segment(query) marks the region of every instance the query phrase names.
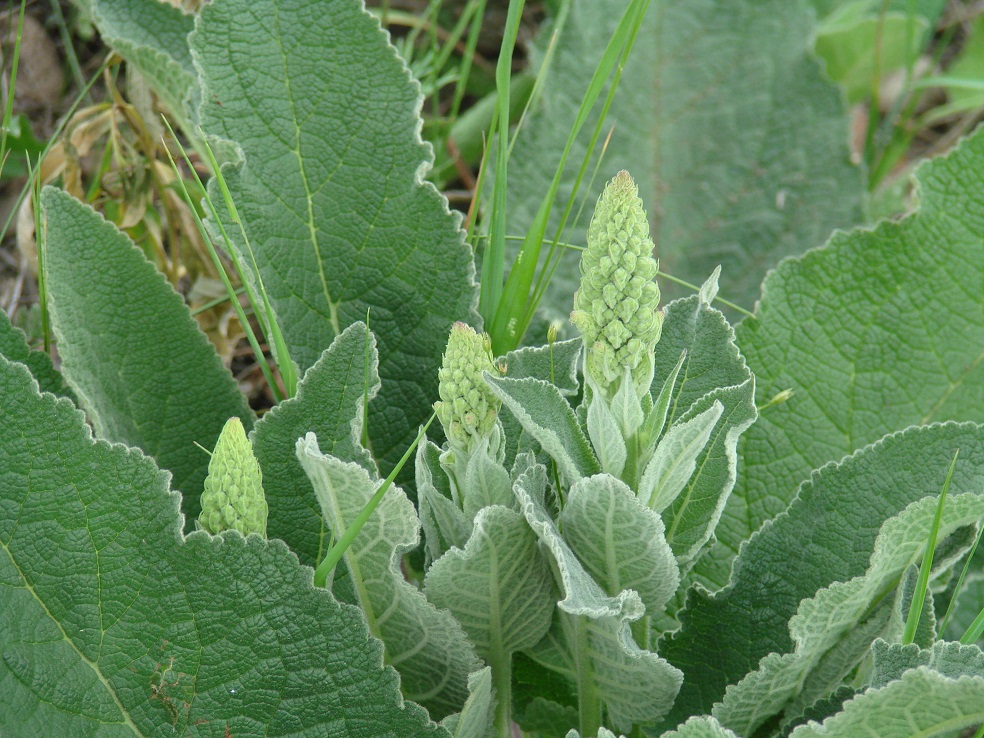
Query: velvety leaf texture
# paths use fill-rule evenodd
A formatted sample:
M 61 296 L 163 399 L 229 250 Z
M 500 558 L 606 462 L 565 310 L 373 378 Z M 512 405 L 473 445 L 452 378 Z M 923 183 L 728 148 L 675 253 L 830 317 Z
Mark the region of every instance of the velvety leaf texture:
M 173 474 L 173 487 L 184 493 L 183 510 L 189 518 L 196 517 L 210 456 L 194 444 L 211 449 L 229 417 L 238 416 L 248 430 L 254 421 L 245 399 L 181 299 L 163 277 L 126 236 L 90 208 L 59 189 L 47 188 L 41 193 L 46 249 L 45 266 L 52 322 L 65 377 L 78 396 L 99 437 L 140 448 Z
M 744 321 L 736 330 L 738 343 L 756 378 L 760 406 L 784 389 L 794 391 L 789 401 L 766 409 L 741 442 L 743 465 L 733 497 L 744 511 L 728 534 L 731 548 L 788 505 L 797 485 L 816 469 L 890 433 L 914 425 L 949 420 L 980 420 L 984 415 L 984 210 L 984 180 L 968 175 L 984 166 L 984 132 L 977 132 L 947 156 L 924 164 L 917 172 L 919 211 L 899 222 L 883 222 L 873 229 L 836 234 L 826 247 L 785 262 L 766 279 L 756 318 Z
M 387 472 L 410 444 L 437 396 L 437 372 L 452 321 L 470 318 L 476 294 L 472 261 L 461 230 L 445 199 L 421 178 L 433 155 L 419 137 L 420 91 L 377 23 L 356 0 L 286 2 L 275 0 L 219 0 L 204 8 L 190 43 L 203 85 L 200 118 L 206 134 L 237 143 L 243 160 L 240 168 L 227 168 L 226 175 L 254 255 L 259 277 L 269 294 L 292 359 L 305 371 L 345 327 L 370 315 L 372 329 L 378 338 L 381 393 L 370 409 L 369 428 L 374 453 Z
M 655 353 L 656 373 L 650 394 L 657 396 L 667 375 L 676 364 L 685 349 L 687 355 L 675 385 L 667 421 L 668 425 L 678 420 L 689 420 L 719 400 L 725 407 L 722 417 L 716 424 L 709 443 L 698 457 L 696 471 L 664 517 L 667 521 L 667 537 L 679 558 L 686 560 L 692 559 L 713 533 L 718 536 L 726 533 L 723 523 L 714 528 L 720 517 L 732 515 L 729 496 L 735 483 L 738 463 L 737 446 L 740 437 L 758 417 L 754 401 L 755 381 L 734 341 L 734 331 L 720 312 L 707 306 L 697 295 L 668 304 L 662 334 Z M 712 555 L 699 562 L 698 569 L 704 578 L 712 578 L 721 587 L 727 582 L 728 562 L 726 555 Z
M 66 384 L 60 372 L 54 369 L 51 359 L 45 351 L 31 350 L 24 332 L 13 326 L 5 313 L 0 310 L 0 354 L 12 361 L 24 364 L 30 371 L 42 390 L 66 397 L 75 401 L 75 395 Z
M 93 440 L 81 413 L 65 400 L 41 394 L 24 366 L 0 360 L 0 526 L 0 730 L 6 738 L 187 735 L 241 738 L 288 734 L 298 736 L 447 736 L 418 706 L 402 701 L 396 672 L 383 665 L 381 645 L 368 637 L 362 614 L 312 586 L 312 570 L 301 567 L 283 543 L 230 533 L 214 538 L 199 532 L 183 538 L 178 495 L 168 489 L 168 476 L 137 450 Z
M 601 166 L 604 174 L 626 168 L 638 182 L 653 228 L 661 268 L 698 285 L 721 263 L 721 295 L 751 305 L 765 271 L 782 257 L 821 244 L 833 229 L 860 221 L 861 175 L 849 161 L 847 121 L 838 90 L 823 79 L 811 51 L 814 16 L 803 0 L 652 0 L 622 78 L 603 131 L 615 126 Z M 512 233 L 525 233 L 553 173 L 580 101 L 603 50 L 628 3 L 624 0 L 598 0 L 573 4 L 557 44 L 540 104 L 532 111 L 517 142 L 509 166 L 509 228 Z M 568 252 L 554 277 L 547 300 L 552 317 L 566 317 L 578 281 L 577 252 Z M 575 146 L 560 194 L 562 203 L 570 191 L 593 125 L 590 120 Z M 593 193 L 580 192 L 590 207 L 608 176 L 599 176 Z M 547 27 L 533 53 L 541 58 L 553 28 Z M 569 240 L 583 245 L 584 218 Z M 666 284 L 667 295 L 677 289 Z
M 197 90 L 197 82 L 188 43 L 188 36 L 194 26 L 194 18 L 173 5 L 155 0 L 90 0 L 93 18 L 103 41 L 111 47 L 151 83 L 155 91 L 167 105 L 171 113 L 183 122 L 189 117 L 187 107 Z
M 685 672 L 684 684 L 671 716 L 678 722 L 690 715 L 707 713 L 723 697 L 724 689 L 757 668 L 761 659 L 771 652 L 787 653 L 793 649 L 788 622 L 804 599 L 837 581 L 845 582 L 866 573 L 880 525 L 916 500 L 939 493 L 955 448 L 962 452 L 952 480 L 951 493 L 980 492 L 984 484 L 984 428 L 974 424 L 950 423 L 909 430 L 886 438 L 838 464 L 827 465 L 803 485 L 790 508 L 751 538 L 736 561 L 732 586 L 714 597 L 692 591 L 681 617 L 682 629 L 660 646 L 660 654 Z
M 881 689 L 872 689 L 846 703 L 843 711 L 819 724 L 814 722 L 800 727 L 792 732 L 790 738 L 909 738 L 913 736 L 925 736 L 953 734 L 963 728 L 973 727 L 984 720 L 984 679 L 979 676 L 950 679 L 922 667 L 907 673 L 899 680 Z
M 339 335 L 305 374 L 295 396 L 274 407 L 257 422 L 252 438 L 254 452 L 261 464 L 265 492 L 269 504 L 268 537 L 284 539 L 304 564 L 315 565 L 325 557 L 331 535 L 310 482 L 295 454 L 296 440 L 309 432 L 315 433 L 322 450 L 344 460 L 355 461 L 369 469 L 373 462 L 365 450 L 357 444 L 356 434 L 361 432 L 364 397 L 374 397 L 379 387 L 375 339 L 364 323 L 355 323 Z

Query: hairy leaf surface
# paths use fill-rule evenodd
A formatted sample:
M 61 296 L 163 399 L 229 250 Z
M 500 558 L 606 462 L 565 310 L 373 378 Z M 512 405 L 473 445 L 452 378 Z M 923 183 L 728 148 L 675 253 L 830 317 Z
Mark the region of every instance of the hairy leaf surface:
M 763 405 L 781 391 L 793 390 L 790 400 L 768 408 L 742 441 L 743 470 L 718 536 L 732 556 L 744 539 L 788 505 L 797 486 L 815 469 L 899 429 L 948 419 L 980 421 L 984 414 L 984 287 L 984 181 L 966 175 L 984 163 L 984 132 L 977 132 L 947 156 L 924 164 L 916 173 L 920 206 L 916 213 L 898 222 L 884 222 L 873 229 L 836 234 L 826 247 L 783 263 L 766 279 L 756 318 L 744 321 L 737 329 L 737 342 L 756 376 L 758 404 Z
M 870 690 L 846 703 L 843 711 L 819 724 L 814 722 L 799 727 L 791 733 L 791 738 L 910 738 L 914 735 L 932 736 L 971 727 L 984 721 L 984 678 L 979 676 L 950 679 L 924 667 L 920 667 L 903 675 L 901 679 L 883 688 Z
M 848 581 L 840 581 L 818 591 L 814 597 L 802 601 L 795 616 L 789 621 L 789 632 L 796 649 L 785 655 L 774 653 L 765 657 L 756 670 L 728 689 L 722 702 L 715 706 L 713 714 L 721 722 L 742 735 L 748 735 L 803 691 L 806 678 L 826 654 L 837 646 L 839 641 L 865 631 L 865 622 L 884 596 L 895 588 L 905 570 L 918 561 L 923 551 L 938 504 L 934 497 L 926 497 L 913 503 L 883 525 L 876 541 L 867 572 Z M 945 537 L 959 527 L 974 523 L 984 515 L 984 496 L 975 493 L 958 495 L 947 499 L 940 522 L 940 536 Z M 841 665 L 841 671 L 829 674 L 826 684 L 814 682 L 810 687 L 815 697 L 831 694 L 854 665 L 849 661 Z M 865 639 L 869 645 L 875 636 L 869 633 Z M 897 638 L 901 633 L 885 634 Z
M 266 287 L 291 356 L 302 372 L 315 363 L 323 351 L 346 326 L 369 317 L 379 343 L 380 395 L 370 408 L 369 429 L 374 454 L 388 472 L 412 441 L 437 396 L 437 373 L 451 322 L 470 317 L 475 295 L 472 260 L 459 225 L 460 218 L 450 212 L 446 201 L 421 175 L 431 165 L 432 153 L 419 137 L 421 93 L 376 22 L 356 0 L 286 2 L 279 0 L 220 0 L 204 7 L 192 38 L 193 55 L 202 80 L 201 122 L 206 134 L 237 143 L 243 162 L 225 173 L 253 252 L 241 260 Z
M 183 537 L 178 494 L 168 489 L 168 476 L 137 450 L 93 440 L 81 413 L 66 400 L 40 394 L 25 367 L 0 358 L 0 517 L 0 720 L 5 738 L 188 735 L 215 737 L 275 735 L 446 736 L 417 705 L 403 701 L 396 672 L 383 665 L 381 645 L 368 636 L 361 613 L 313 587 L 311 570 L 301 566 L 283 543 L 229 532 L 218 538 L 199 533 Z
M 693 590 L 681 615 L 682 629 L 660 646 L 660 653 L 685 673 L 685 681 L 672 716 L 678 722 L 690 715 L 709 713 L 714 703 L 722 699 L 726 688 L 757 668 L 760 660 L 771 652 L 788 653 L 794 649 L 788 624 L 803 600 L 836 582 L 846 582 L 866 573 L 881 524 L 918 499 L 938 495 L 955 448 L 962 450 L 950 493 L 979 492 L 984 485 L 984 428 L 978 425 L 951 423 L 909 430 L 888 437 L 836 465 L 831 464 L 818 471 L 801 488 L 791 508 L 766 526 L 747 543 L 736 562 L 732 586 L 713 597 Z
M 662 269 L 700 285 L 718 264 L 722 265 L 722 295 L 751 306 L 766 270 L 784 257 L 823 243 L 832 229 L 860 221 L 861 175 L 849 160 L 847 120 L 838 90 L 824 80 L 811 51 L 814 20 L 805 0 L 653 0 L 623 73 L 602 134 L 614 127 L 593 192 L 580 191 L 589 212 L 606 179 L 623 167 L 632 173 L 648 211 Z M 541 101 L 526 121 L 509 163 L 509 232 L 525 233 L 554 172 L 582 95 L 627 3 L 623 0 L 600 0 L 573 4 L 556 46 Z M 566 252 L 546 297 L 551 317 L 566 317 L 578 281 L 578 252 Z M 564 203 L 591 134 L 591 120 L 576 143 L 559 195 Z M 541 61 L 553 27 L 547 27 L 534 50 L 534 63 Z M 587 218 L 583 218 L 568 240 L 583 246 Z
M 459 623 L 446 611 L 435 608 L 420 591 L 405 579 L 400 567 L 403 555 L 415 548 L 419 542 L 419 524 L 413 505 L 398 486 L 389 489 L 347 550 L 344 559 L 371 632 L 382 640 L 386 647 L 387 662 L 400 672 L 404 694 L 428 708 L 434 717 L 440 719 L 462 709 L 468 697 L 468 676 L 479 668 L 479 662 Z M 320 451 L 315 433 L 297 440 L 297 456 L 310 479 L 325 516 L 337 537 L 347 529 L 370 500 L 381 482 L 357 463 L 343 461 Z
M 309 432 L 315 433 L 319 445 L 325 452 L 344 460 L 357 462 L 368 469 L 373 469 L 373 462 L 367 451 L 359 445 L 363 421 L 363 403 L 375 395 L 379 387 L 375 338 L 363 323 L 354 323 L 339 335 L 305 374 L 295 396 L 274 407 L 257 422 L 252 439 L 254 451 L 262 467 L 264 487 L 269 505 L 268 536 L 284 539 L 304 564 L 317 565 L 325 557 L 331 533 L 309 480 L 295 454 L 296 440 Z
M 140 448 L 173 474 L 173 486 L 184 494 L 183 510 L 189 519 L 196 517 L 210 456 L 194 444 L 211 450 L 225 423 L 232 415 L 240 418 L 248 430 L 254 421 L 244 396 L 193 318 L 181 298 L 131 241 L 93 210 L 59 189 L 47 188 L 41 193 L 46 247 L 45 265 L 53 330 L 56 335 L 64 373 L 100 438 Z

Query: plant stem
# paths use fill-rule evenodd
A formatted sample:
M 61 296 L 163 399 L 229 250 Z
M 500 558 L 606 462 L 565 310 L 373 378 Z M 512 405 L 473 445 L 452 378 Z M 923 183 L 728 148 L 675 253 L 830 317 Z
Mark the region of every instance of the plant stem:
M 490 663 L 497 700 L 494 725 L 495 729 L 495 735 L 499 738 L 512 738 L 511 701 L 511 654 L 498 644 L 495 650 L 490 656 Z
M 577 672 L 577 683 L 579 707 L 579 730 L 582 738 L 589 738 L 596 736 L 601 725 L 601 715 L 602 707 L 600 697 L 597 691 L 594 677 L 593 668 L 589 653 L 589 640 L 590 636 L 587 620 L 584 616 L 569 616 L 572 622 L 574 635 L 574 653 Z

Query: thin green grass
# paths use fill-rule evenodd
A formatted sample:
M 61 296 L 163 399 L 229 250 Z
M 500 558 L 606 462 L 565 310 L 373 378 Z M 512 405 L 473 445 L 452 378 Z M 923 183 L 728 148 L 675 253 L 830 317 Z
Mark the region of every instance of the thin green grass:
M 500 145 L 496 147 L 491 218 L 488 241 L 482 264 L 479 303 L 479 311 L 488 325 L 502 303 L 505 254 L 506 196 L 509 145 L 501 143 L 504 139 L 508 143 L 509 119 L 509 105 L 512 58 L 525 0 L 510 0 L 501 48 L 496 68 L 497 116 L 496 124 L 499 132 Z M 493 140 L 490 132 L 489 141 Z
M 959 448 L 954 454 L 945 479 L 939 498 L 935 515 L 929 533 L 915 589 L 908 613 L 902 638 L 902 645 L 908 645 L 913 643 L 927 595 L 934 554 L 937 542 L 944 507 L 959 454 Z
M 530 305 L 531 293 L 547 228 L 562 176 L 574 142 L 588 119 L 590 113 L 613 73 L 625 63 L 640 28 L 649 0 L 633 0 L 627 8 L 606 48 L 584 95 L 550 186 L 520 248 L 500 297 L 492 306 L 494 313 L 482 311 L 495 353 L 500 356 L 518 345 L 528 325 L 528 317 L 532 316 L 535 305 Z M 583 163 L 558 228 L 557 242 L 564 228 L 587 165 Z M 483 291 L 495 292 L 495 286 L 485 287 L 486 274 L 503 273 L 501 268 L 485 270 L 483 261 Z M 486 248 L 485 259 L 497 259 L 500 252 L 493 239 L 490 249 Z M 592 142 L 596 142 L 604 120 L 604 113 L 600 116 Z M 617 86 L 617 76 L 611 85 L 605 111 Z M 505 214 L 495 212 L 497 200 L 493 199 L 493 224 L 496 217 L 504 218 Z M 584 158 L 592 156 L 594 149 L 590 147 Z M 552 244 L 548 260 L 553 256 L 555 248 Z
M 182 193 L 188 205 L 200 233 L 207 247 L 217 273 L 224 285 L 228 296 L 244 331 L 258 363 L 275 399 L 278 403 L 283 400 L 283 394 L 275 380 L 264 353 L 247 317 L 215 246 L 200 216 L 179 169 L 165 142 L 164 147 Z M 193 167 L 185 149 L 175 135 L 169 122 L 163 117 L 165 125 L 178 146 L 181 154 L 200 187 L 205 194 L 204 201 L 226 244 L 227 253 L 234 254 L 235 250 L 223 227 L 217 210 Z M 257 305 L 248 287 L 246 291 L 255 315 Z M 234 260 L 241 282 L 246 285 L 246 281 L 238 263 Z
M 20 53 L 26 5 L 26 0 L 21 0 L 12 59 L 11 76 L 2 123 L 0 130 L 0 174 L 8 154 L 7 145 L 8 132 L 11 128 L 13 116 L 13 105 L 15 94 L 17 74 L 20 58 Z
M 974 556 L 984 534 L 984 525 L 981 525 L 978 534 L 965 562 L 957 581 L 954 591 L 938 630 L 941 635 L 945 634 L 946 630 L 951 618 L 963 587 L 964 582 Z
M 415 439 L 391 472 L 381 484 L 359 514 L 338 538 L 337 542 L 333 545 L 322 562 L 317 567 L 314 574 L 314 585 L 322 588 L 326 585 L 328 576 L 342 558 L 348 548 L 358 535 L 399 473 L 410 458 L 436 416 L 436 413 L 432 413 L 426 424 L 422 426 Z

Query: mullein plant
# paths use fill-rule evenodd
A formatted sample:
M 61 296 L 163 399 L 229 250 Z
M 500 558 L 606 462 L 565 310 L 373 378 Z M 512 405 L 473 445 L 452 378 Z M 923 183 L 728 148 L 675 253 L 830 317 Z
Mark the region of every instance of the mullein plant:
M 452 327 L 439 376 L 439 400 L 434 409 L 448 439 L 442 450 L 427 441 L 418 446 L 416 474 L 421 521 L 426 535 L 426 555 L 430 564 L 424 582 L 425 595 L 434 605 L 448 610 L 458 619 L 480 657 L 489 665 L 496 697 L 493 724 L 495 735 L 507 738 L 512 735 L 512 655 L 517 651 L 533 648 L 550 628 L 555 598 L 549 565 L 537 543 L 537 537 L 519 512 L 513 485 L 517 478 L 544 472 L 529 454 L 517 458 L 512 475 L 505 467 L 504 429 L 498 418 L 501 403 L 490 388 L 484 377 L 500 374 L 491 357 L 490 340 L 461 322 Z
M 589 226 L 581 266 L 582 279 L 571 318 L 583 341 L 583 399 L 576 411 L 554 385 L 542 378 L 484 375 L 493 393 L 537 443 L 553 474 L 530 459 L 526 474 L 512 474 L 515 501 L 546 555 L 559 597 L 547 636 L 524 652 L 534 661 L 568 678 L 578 711 L 578 728 L 581 736 L 597 736 L 608 727 L 628 733 L 638 726 L 657 721 L 670 710 L 682 682 L 682 673 L 656 653 L 656 643 L 674 619 L 668 616 L 685 573 L 708 544 L 734 479 L 733 467 L 716 489 L 702 489 L 698 462 L 707 467 L 712 436 L 728 439 L 714 449 L 717 456 L 732 458 L 737 438 L 751 420 L 714 435 L 725 408 L 714 390 L 681 409 L 679 379 L 688 354 L 680 348 L 667 366 L 657 367 L 656 352 L 664 321 L 647 218 L 633 179 L 622 171 L 604 188 Z M 716 501 L 705 520 L 692 526 L 690 498 Z M 704 312 L 725 320 L 708 306 L 712 285 L 687 304 L 695 305 L 694 322 Z M 670 546 L 674 535 L 681 545 Z

